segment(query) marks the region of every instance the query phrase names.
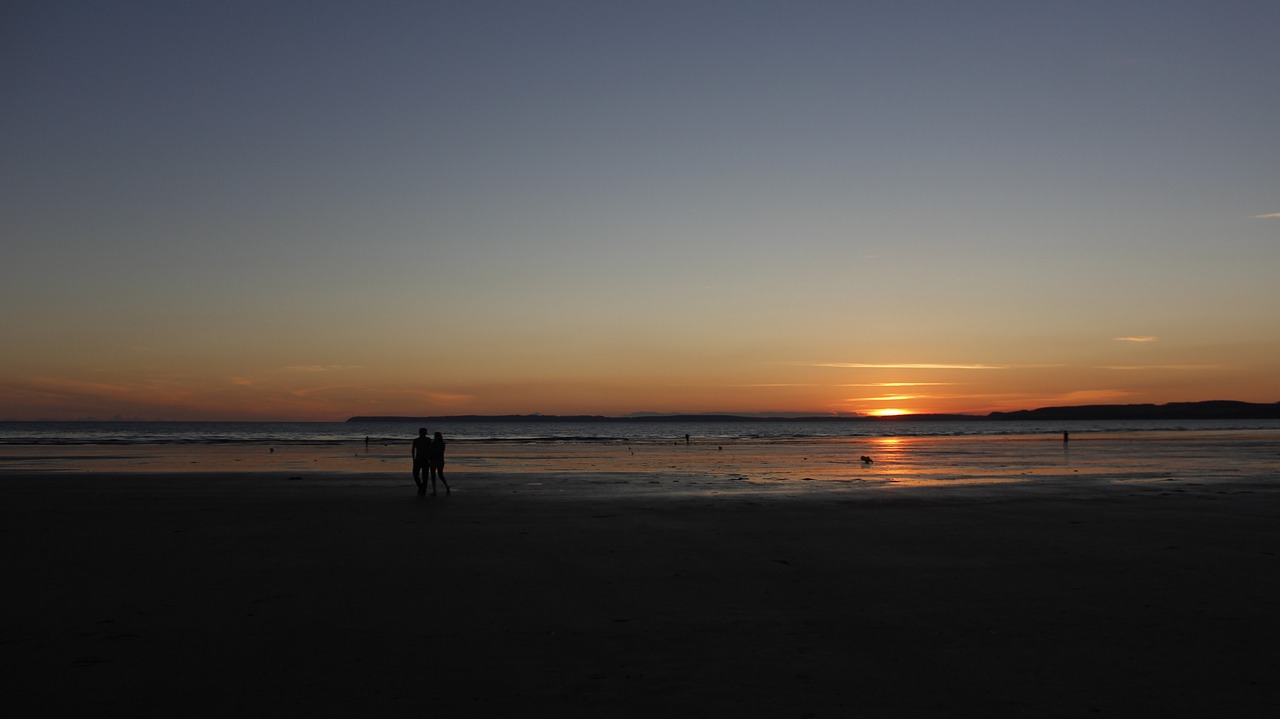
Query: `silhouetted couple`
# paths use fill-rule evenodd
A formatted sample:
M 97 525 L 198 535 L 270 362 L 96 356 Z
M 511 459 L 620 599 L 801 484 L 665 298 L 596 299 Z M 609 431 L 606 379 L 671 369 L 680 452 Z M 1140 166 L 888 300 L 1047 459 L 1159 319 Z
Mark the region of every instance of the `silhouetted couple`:
M 411 455 L 413 459 L 413 477 L 420 496 L 425 495 L 428 481 L 431 485 L 431 495 L 436 496 L 435 483 L 437 479 L 444 485 L 447 494 L 452 493 L 443 474 L 445 442 L 441 433 L 436 431 L 433 439 L 427 436 L 428 432 L 427 428 L 419 428 L 419 435 L 412 443 Z

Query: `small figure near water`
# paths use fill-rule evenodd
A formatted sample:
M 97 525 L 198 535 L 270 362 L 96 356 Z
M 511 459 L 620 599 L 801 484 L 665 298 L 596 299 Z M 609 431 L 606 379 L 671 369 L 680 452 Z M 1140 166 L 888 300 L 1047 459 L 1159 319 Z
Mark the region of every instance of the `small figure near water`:
M 443 474 L 445 445 L 442 433 L 438 431 L 434 433 L 434 438 L 431 442 L 428 450 L 429 460 L 429 476 L 431 481 L 432 495 L 436 495 L 435 483 L 437 479 L 444 485 L 447 494 L 451 494 L 451 490 Z
M 420 496 L 425 495 L 427 478 L 431 475 L 430 462 L 432 440 L 427 435 L 429 431 L 425 428 L 418 428 L 419 436 L 412 441 L 411 456 L 413 461 L 412 474 Z M 427 476 L 422 476 L 425 470 Z
M 864 465 L 869 465 L 873 462 L 872 458 L 866 455 L 862 455 L 860 458 Z
M 1067 431 L 1063 431 L 1063 442 L 1065 446 L 1069 441 L 1069 432 Z

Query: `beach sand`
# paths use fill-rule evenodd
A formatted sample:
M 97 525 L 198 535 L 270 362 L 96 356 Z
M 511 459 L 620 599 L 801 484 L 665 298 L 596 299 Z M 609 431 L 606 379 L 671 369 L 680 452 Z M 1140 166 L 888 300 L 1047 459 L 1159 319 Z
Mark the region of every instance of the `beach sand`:
M 397 449 L 382 472 L 329 471 L 318 460 L 265 471 L 260 461 L 237 471 L 178 472 L 176 458 L 143 471 L 101 471 L 118 464 L 61 458 L 52 472 L 9 461 L 0 475 L 0 540 L 3 544 L 4 707 L 73 712 L 154 710 L 184 714 L 417 714 L 528 716 L 991 717 L 1270 716 L 1279 705 L 1280 504 L 1274 474 L 1182 478 L 1157 472 L 1120 481 L 1081 460 L 1037 481 L 907 482 L 850 465 L 844 481 L 753 480 L 750 470 L 767 459 L 687 474 L 665 454 L 640 470 L 608 456 L 553 473 L 576 450 L 512 450 L 514 456 L 559 453 L 505 472 L 503 450 L 459 451 L 453 496 L 417 497 Z

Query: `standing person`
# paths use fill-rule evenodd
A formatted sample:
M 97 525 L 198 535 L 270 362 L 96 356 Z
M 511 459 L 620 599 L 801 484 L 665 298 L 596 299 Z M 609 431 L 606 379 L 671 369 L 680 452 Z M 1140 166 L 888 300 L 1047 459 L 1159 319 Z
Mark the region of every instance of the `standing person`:
M 447 495 L 452 493 L 443 474 L 445 443 L 441 432 L 435 432 L 434 437 L 430 444 L 429 453 L 429 473 L 432 489 L 432 495 L 436 496 L 435 482 L 437 478 L 444 484 Z
M 426 428 L 419 428 L 419 436 L 413 440 L 411 451 L 413 466 L 412 472 L 414 481 L 418 488 L 419 496 L 425 495 L 426 483 L 431 473 L 430 460 L 432 441 L 427 435 L 428 431 Z M 426 476 L 422 476 L 425 470 Z

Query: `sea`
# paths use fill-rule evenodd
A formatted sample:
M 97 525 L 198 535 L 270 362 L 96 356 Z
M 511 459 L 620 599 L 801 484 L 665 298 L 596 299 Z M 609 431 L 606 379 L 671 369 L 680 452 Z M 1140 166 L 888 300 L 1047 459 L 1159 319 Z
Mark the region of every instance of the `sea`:
M 1095 421 L 959 420 L 739 420 L 574 420 L 508 418 L 498 421 L 459 420 L 344 422 L 158 422 L 152 421 L 0 422 L 0 475 L 73 473 L 90 477 L 163 473 L 169 476 L 284 476 L 290 479 L 332 478 L 409 487 L 409 446 L 421 426 L 446 438 L 451 481 L 471 489 L 516 482 L 521 490 L 599 491 L 723 492 L 727 487 L 782 488 L 789 492 L 799 485 L 854 488 L 981 485 L 1094 486 L 1098 484 L 1177 481 L 1199 485 L 1248 482 L 1272 487 L 1280 478 L 1280 420 Z
M 1280 419 L 1217 420 L 1110 420 L 1084 421 L 843 419 L 684 421 L 597 421 L 505 420 L 497 421 L 473 420 L 460 421 L 438 420 L 424 423 L 429 432 L 441 432 L 450 443 L 549 444 L 575 444 L 608 443 L 637 444 L 681 442 L 723 444 L 789 441 L 796 442 L 888 437 L 1009 437 L 1031 435 L 1084 435 L 1099 433 L 1200 432 L 1280 430 Z M 113 420 L 105 421 L 0 421 L 0 445 L 357 445 L 407 441 L 416 436 L 423 422 L 215 422 Z

